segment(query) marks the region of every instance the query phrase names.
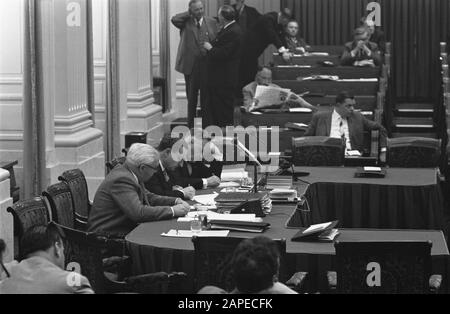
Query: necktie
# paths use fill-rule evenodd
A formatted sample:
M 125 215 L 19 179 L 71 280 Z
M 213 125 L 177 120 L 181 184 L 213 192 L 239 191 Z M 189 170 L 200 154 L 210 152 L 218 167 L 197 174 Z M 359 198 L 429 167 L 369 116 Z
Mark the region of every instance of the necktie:
M 166 182 L 169 182 L 170 178 L 166 170 L 163 170 L 164 177 Z

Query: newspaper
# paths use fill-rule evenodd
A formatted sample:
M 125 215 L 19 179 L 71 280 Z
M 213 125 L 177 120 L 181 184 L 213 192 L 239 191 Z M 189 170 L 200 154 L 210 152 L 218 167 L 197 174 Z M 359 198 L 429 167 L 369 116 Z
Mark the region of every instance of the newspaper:
M 268 107 L 275 105 L 280 105 L 286 102 L 293 94 L 290 89 L 285 89 L 277 87 L 265 86 L 258 85 L 255 93 L 255 97 L 258 101 L 257 105 L 252 109 L 260 109 Z

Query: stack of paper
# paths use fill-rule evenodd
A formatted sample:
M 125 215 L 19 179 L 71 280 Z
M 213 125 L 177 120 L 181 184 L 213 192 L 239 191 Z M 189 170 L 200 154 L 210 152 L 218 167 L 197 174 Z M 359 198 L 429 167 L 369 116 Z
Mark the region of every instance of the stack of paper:
M 245 165 L 236 165 L 238 166 L 234 167 L 225 168 L 222 170 L 221 179 L 222 182 L 228 182 L 232 181 L 239 182 L 243 179 L 249 178 L 248 177 L 248 173 L 245 169 Z
M 270 192 L 270 198 L 273 200 L 284 200 L 293 201 L 297 199 L 298 195 L 297 190 L 291 189 L 275 189 Z
M 192 238 L 193 236 L 204 237 L 227 237 L 229 233 L 229 230 L 207 231 L 201 231 L 197 233 L 192 232 L 194 231 L 186 230 L 170 230 L 170 231 L 166 233 L 162 233 L 161 236 L 166 237 L 188 238 Z

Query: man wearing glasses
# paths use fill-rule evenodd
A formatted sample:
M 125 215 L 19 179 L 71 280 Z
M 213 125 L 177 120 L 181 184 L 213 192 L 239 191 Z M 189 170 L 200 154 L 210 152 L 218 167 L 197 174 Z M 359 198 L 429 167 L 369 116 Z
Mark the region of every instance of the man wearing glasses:
M 101 232 L 116 235 L 125 235 L 134 229 L 138 224 L 146 222 L 172 219 L 185 216 L 190 209 L 189 205 L 179 198 L 159 196 L 148 191 L 144 185 L 157 171 L 159 166 L 159 153 L 152 147 L 145 144 L 134 144 L 130 147 L 125 164 L 117 167 L 110 172 L 98 189 L 96 194 L 94 200 L 88 223 L 88 231 L 95 232 Z
M 335 105 L 333 111 L 327 112 L 320 112 L 314 115 L 305 136 L 322 136 L 338 138 L 342 138 L 346 144 L 346 151 L 355 151 L 364 152 L 364 132 L 369 131 L 376 130 L 380 131 L 381 160 L 385 159 L 387 131 L 383 126 L 378 123 L 366 119 L 361 113 L 354 110 L 356 103 L 354 96 L 346 92 L 342 92 L 337 96 Z

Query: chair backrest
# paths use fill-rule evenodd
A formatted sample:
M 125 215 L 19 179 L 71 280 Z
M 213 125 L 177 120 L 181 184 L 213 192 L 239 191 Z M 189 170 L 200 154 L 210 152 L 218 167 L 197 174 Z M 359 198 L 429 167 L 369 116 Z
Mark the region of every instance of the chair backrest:
M 316 136 L 318 137 L 311 137 L 293 138 L 292 140 L 293 162 L 295 166 L 309 166 L 313 167 L 336 166 L 343 166 L 345 161 L 345 145 L 343 140 L 338 138 L 322 137 Z
M 404 293 L 412 293 L 417 294 L 426 293 L 431 271 L 431 242 L 343 242 L 337 241 L 335 244 L 337 264 L 337 292 L 346 294 L 357 293 L 372 293 L 376 294 L 385 293 L 391 294 Z
M 90 205 L 88 189 L 86 179 L 83 173 L 80 169 L 75 169 L 66 171 L 58 178 L 59 180 L 67 183 L 72 194 L 74 208 L 77 218 L 81 218 L 79 219 L 88 221 L 87 220 L 90 210 Z
M 49 211 L 43 198 L 41 197 L 34 197 L 36 198 L 20 201 L 16 203 L 12 206 L 7 208 L 7 211 L 13 215 L 14 225 L 14 234 L 19 238 L 19 242 L 25 232 L 29 229 L 36 226 L 43 226 L 47 225 L 50 221 L 50 216 Z M 20 245 L 19 247 L 19 256 L 20 254 Z
M 55 184 L 48 187 L 46 191 L 43 192 L 43 196 L 45 196 L 48 200 L 51 208 L 52 214 L 52 220 L 59 224 L 69 228 L 75 228 L 75 213 L 73 204 L 73 200 L 71 192 L 66 182 L 60 182 Z
M 120 164 L 121 165 L 125 163 L 126 159 L 127 158 L 122 156 L 114 159 L 106 163 L 106 165 L 108 172 L 109 172 L 115 168 L 116 166 Z
M 244 238 L 222 237 L 193 237 L 193 242 L 195 250 L 195 269 L 196 289 L 198 290 L 206 286 L 216 286 L 228 291 L 232 291 L 235 287 L 231 270 L 231 261 L 234 251 L 241 241 L 245 240 Z M 275 240 L 279 249 L 281 260 L 281 266 L 283 266 L 286 253 L 286 240 Z M 286 276 L 284 274 L 282 267 L 280 268 L 280 280 L 284 282 Z
M 106 280 L 104 273 L 102 260 L 103 260 L 102 252 L 105 248 L 105 243 L 94 233 L 88 233 L 63 226 L 57 225 L 64 231 L 64 242 L 66 266 L 70 269 L 81 271 L 81 274 L 88 279 L 94 291 L 98 294 L 107 293 Z
M 388 139 L 387 150 L 387 162 L 390 167 L 411 168 L 433 168 L 438 167 L 440 161 L 441 151 L 441 140 L 427 138 L 413 137 L 407 137 L 403 138 Z

